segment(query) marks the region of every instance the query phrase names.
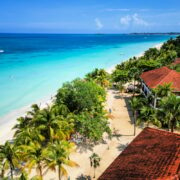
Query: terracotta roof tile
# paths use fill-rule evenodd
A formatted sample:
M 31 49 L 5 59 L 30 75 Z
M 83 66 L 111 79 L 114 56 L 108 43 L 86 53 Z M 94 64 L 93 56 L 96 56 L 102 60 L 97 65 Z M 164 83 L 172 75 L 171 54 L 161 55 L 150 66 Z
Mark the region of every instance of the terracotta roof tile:
M 159 85 L 163 85 L 165 83 L 172 83 L 172 87 L 174 90 L 175 91 L 180 91 L 180 73 L 170 69 L 164 66 L 160 68 L 152 70 L 142 73 L 140 77 L 141 77 L 148 87 L 152 88 L 156 88 Z
M 167 180 L 174 179 L 172 180 L 178 179 L 180 174 L 178 175 L 180 171 L 180 134 L 171 133 L 166 131 L 159 130 L 150 128 L 145 128 L 128 146 L 114 161 L 105 171 L 99 178 L 99 180 L 142 180 L 146 179 Z
M 176 58 L 174 62 L 171 64 L 176 64 L 174 65 L 179 64 L 180 64 L 180 58 Z

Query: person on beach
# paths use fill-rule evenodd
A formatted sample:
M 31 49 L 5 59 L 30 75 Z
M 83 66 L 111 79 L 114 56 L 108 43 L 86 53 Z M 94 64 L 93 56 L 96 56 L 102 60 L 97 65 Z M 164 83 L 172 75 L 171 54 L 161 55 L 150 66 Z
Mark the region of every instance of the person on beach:
M 111 108 L 109 108 L 109 112 L 111 115 L 112 111 Z

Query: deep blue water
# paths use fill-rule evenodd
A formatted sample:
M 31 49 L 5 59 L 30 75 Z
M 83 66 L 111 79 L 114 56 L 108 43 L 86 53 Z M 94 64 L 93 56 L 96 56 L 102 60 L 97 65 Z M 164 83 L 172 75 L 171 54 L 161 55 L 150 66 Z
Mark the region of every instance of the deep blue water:
M 115 35 L 75 34 L 0 34 L 0 116 L 6 115 L 12 111 L 41 100 L 55 93 L 57 89 L 61 86 L 63 82 L 71 80 L 78 77 L 83 77 L 88 72 L 96 68 L 108 68 L 120 62 L 140 53 L 157 44 L 167 40 L 171 37 L 167 35 Z

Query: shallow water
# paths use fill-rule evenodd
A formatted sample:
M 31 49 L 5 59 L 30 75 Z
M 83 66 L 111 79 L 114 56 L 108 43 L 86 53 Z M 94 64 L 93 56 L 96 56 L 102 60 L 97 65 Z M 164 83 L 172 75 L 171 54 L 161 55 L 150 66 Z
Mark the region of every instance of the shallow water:
M 71 80 L 78 77 L 83 77 L 88 72 L 96 68 L 109 68 L 118 63 L 140 53 L 157 44 L 165 41 L 171 37 L 166 35 L 79 35 L 75 35 L 71 34 L 67 35 L 33 34 L 0 34 L 0 115 L 1 117 L 16 109 L 26 106 L 50 96 L 56 92 L 63 82 Z

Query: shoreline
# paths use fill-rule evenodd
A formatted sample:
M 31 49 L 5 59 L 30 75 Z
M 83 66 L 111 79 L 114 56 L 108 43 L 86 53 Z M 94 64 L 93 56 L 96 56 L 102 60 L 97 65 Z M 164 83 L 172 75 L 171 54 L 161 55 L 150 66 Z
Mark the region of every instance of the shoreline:
M 22 117 L 20 116 L 25 116 L 28 110 L 29 111 L 31 108 L 32 103 L 31 105 L 28 105 L 19 109 L 14 110 L 7 114 L 1 117 L 0 118 L 0 144 L 4 143 L 5 141 L 10 140 L 12 139 L 14 134 L 14 130 L 12 130 L 13 126 L 17 123 L 17 118 Z M 51 104 L 53 100 L 54 95 L 51 95 L 51 97 L 46 97 L 48 98 L 35 102 L 34 103 L 34 104 L 38 104 L 41 108 L 44 108 Z M 105 69 L 107 72 L 111 74 L 114 70 L 117 64 L 107 69 Z M 160 49 L 163 44 L 164 43 L 159 43 L 152 47 L 159 49 Z M 135 56 L 137 57 L 142 57 L 145 51 L 137 55 Z M 120 61 L 119 63 L 121 63 Z
M 110 74 L 114 71 L 117 64 L 115 65 L 114 65 L 111 67 L 105 70 Z M 160 44 L 157 44 L 151 48 L 157 48 L 158 50 L 162 47 L 163 43 L 158 43 Z M 139 53 L 141 54 L 135 55 L 136 58 L 142 57 L 144 55 L 145 51 L 143 52 Z M 124 62 L 127 61 L 126 59 Z M 122 60 L 122 62 L 123 62 L 123 61 Z M 120 61 L 120 63 L 121 63 L 121 62 Z

